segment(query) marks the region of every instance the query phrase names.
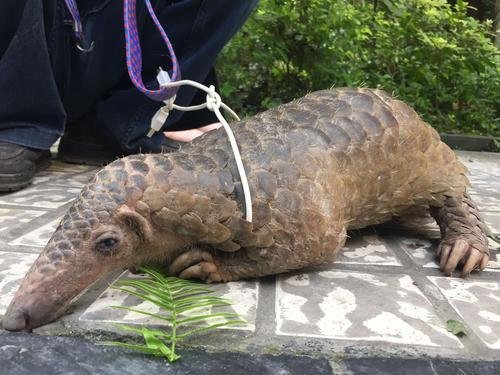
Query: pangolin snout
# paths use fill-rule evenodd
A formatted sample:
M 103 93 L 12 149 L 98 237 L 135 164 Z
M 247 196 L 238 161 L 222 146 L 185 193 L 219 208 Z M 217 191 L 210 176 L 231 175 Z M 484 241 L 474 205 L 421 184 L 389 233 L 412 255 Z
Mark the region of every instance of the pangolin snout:
M 33 296 L 27 296 L 24 298 L 19 298 L 14 300 L 8 308 L 2 321 L 3 328 L 10 331 L 31 331 L 32 329 L 48 323 L 54 320 L 61 315 L 59 311 L 53 307 L 48 298 L 42 300 Z
M 30 320 L 30 316 L 24 310 L 18 309 L 20 310 L 9 311 L 4 317 L 2 323 L 3 329 L 11 331 L 24 331 L 29 332 L 31 331 Z

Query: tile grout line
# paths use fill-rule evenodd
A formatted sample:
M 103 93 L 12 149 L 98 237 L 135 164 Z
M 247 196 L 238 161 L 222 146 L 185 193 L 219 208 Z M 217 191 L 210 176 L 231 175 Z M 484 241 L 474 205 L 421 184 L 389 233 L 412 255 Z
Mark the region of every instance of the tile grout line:
M 258 279 L 258 288 L 257 305 L 255 321 L 255 335 L 263 337 L 269 335 L 272 337 L 276 337 L 277 321 L 276 319 L 278 311 L 276 311 L 276 288 L 279 276 L 275 275 L 270 276 Z
M 9 209 L 22 210 L 41 211 L 45 211 L 50 210 L 50 208 L 42 207 L 31 206 L 27 206 L 20 204 L 8 204 L 0 203 L 0 209 Z

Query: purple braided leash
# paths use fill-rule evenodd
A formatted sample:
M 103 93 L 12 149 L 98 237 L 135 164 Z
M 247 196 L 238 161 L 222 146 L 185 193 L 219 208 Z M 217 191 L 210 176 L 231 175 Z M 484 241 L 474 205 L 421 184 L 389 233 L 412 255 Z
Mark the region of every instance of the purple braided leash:
M 146 88 L 142 79 L 142 52 L 139 39 L 136 15 L 136 4 L 137 0 L 124 0 L 124 8 L 123 6 L 126 49 L 126 60 L 128 73 L 132 82 L 136 88 L 149 98 L 156 101 L 165 101 L 175 96 L 178 89 L 177 87 L 170 88 L 162 87 L 156 90 Z M 166 33 L 158 19 L 149 0 L 143 0 L 153 21 L 161 35 L 167 47 L 172 65 L 171 81 L 176 81 L 180 80 L 180 71 L 178 61 L 171 43 Z M 76 2 L 76 0 L 65 0 L 66 5 L 73 19 L 75 37 L 83 44 L 84 37 L 82 25 Z
M 75 35 L 76 39 L 83 43 L 84 38 L 82 24 L 80 16 L 75 0 L 65 0 L 66 5 L 73 19 L 73 28 Z
M 136 15 L 136 0 L 124 0 L 124 18 L 127 62 L 128 73 L 135 87 L 140 91 L 151 99 L 158 101 L 164 101 L 174 96 L 177 92 L 177 88 L 169 88 L 161 87 L 157 90 L 150 90 L 146 88 L 142 80 L 142 55 L 138 33 Z M 179 65 L 174 50 L 168 37 L 162 26 L 156 16 L 149 0 L 144 0 L 150 15 L 165 43 L 169 52 L 172 65 L 172 70 L 171 81 L 179 81 L 180 75 Z

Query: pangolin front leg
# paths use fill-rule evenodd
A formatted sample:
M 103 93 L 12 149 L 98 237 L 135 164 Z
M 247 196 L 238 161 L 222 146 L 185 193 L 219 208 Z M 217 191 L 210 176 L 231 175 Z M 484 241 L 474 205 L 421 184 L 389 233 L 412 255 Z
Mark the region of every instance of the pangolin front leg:
M 485 225 L 481 218 L 476 205 L 466 193 L 463 197 L 457 198 L 458 197 L 445 196 L 444 203 L 441 207 L 431 207 L 430 211 L 440 228 L 441 234 L 441 241 L 437 250 L 437 256 L 440 261 L 440 268 L 447 275 L 451 275 L 458 265 L 462 266 L 462 277 L 467 277 L 472 270 L 479 269 L 483 270 L 487 265 L 489 258 L 488 242 L 485 233 Z
M 224 269 L 224 267 L 221 261 L 214 252 L 202 247 L 196 246 L 190 248 L 178 256 L 168 267 L 168 274 L 174 276 L 186 279 L 197 279 L 209 283 L 225 282 L 230 281 L 233 279 Z

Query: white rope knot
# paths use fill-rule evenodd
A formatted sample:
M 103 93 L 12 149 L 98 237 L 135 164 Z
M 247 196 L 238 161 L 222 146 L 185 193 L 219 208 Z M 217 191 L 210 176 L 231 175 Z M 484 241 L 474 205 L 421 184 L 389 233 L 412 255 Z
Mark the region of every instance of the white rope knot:
M 207 109 L 215 113 L 215 109 L 220 109 L 222 102 L 222 100 L 220 96 L 215 90 L 215 89 L 214 85 L 210 85 L 209 88 L 209 93 L 207 93 L 206 99 L 206 103 Z
M 208 87 L 197 82 L 189 80 L 171 81 L 166 71 L 160 70 L 157 78 L 160 86 L 172 88 L 187 85 L 197 88 L 206 92 L 206 102 L 199 104 L 186 107 L 174 104 L 175 97 L 165 101 L 165 106 L 160 109 L 152 118 L 150 130 L 147 136 L 150 137 L 156 132 L 161 130 L 170 110 L 174 109 L 182 111 L 189 111 L 200 110 L 206 108 L 214 113 L 223 126 L 229 139 L 242 185 L 245 204 L 245 218 L 248 222 L 252 222 L 252 202 L 250 190 L 245 170 L 236 140 L 230 126 L 220 111 L 221 108 L 228 112 L 239 122 L 240 119 L 234 111 L 223 102 L 220 96 L 215 90 L 214 84 Z
M 171 111 L 174 107 L 174 103 L 176 99 L 176 95 L 175 95 L 169 99 L 165 101 L 164 100 L 165 106 L 162 107 L 162 111 L 163 110 L 167 112 Z

